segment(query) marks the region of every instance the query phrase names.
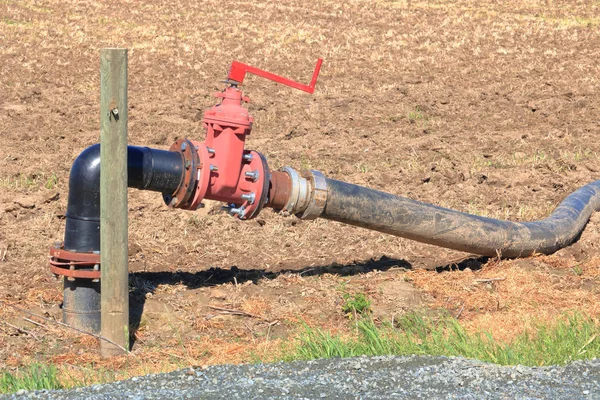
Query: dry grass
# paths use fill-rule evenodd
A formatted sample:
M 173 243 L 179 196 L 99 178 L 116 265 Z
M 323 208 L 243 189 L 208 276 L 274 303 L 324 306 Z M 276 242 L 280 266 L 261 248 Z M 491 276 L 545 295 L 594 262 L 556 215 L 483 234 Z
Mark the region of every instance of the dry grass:
M 463 325 L 471 332 L 487 331 L 493 334 L 497 340 L 508 341 L 526 331 L 531 331 L 534 325 L 539 323 L 550 325 L 559 317 L 569 312 L 578 311 L 595 318 L 600 317 L 600 292 L 597 287 L 598 268 L 593 261 L 581 269 L 573 269 L 579 265 L 553 256 L 541 256 L 525 262 L 518 260 L 493 261 L 486 264 L 479 271 L 468 270 L 437 274 L 427 271 L 415 271 L 408 274 L 415 285 L 434 296 L 433 307 L 447 308 L 461 311 L 460 316 Z
M 474 1 L 333 1 L 227 2 L 232 20 L 224 20 L 222 1 L 83 2 L 72 0 L 0 0 L 0 132 L 0 298 L 51 318 L 60 318 L 61 287 L 49 274 L 46 263 L 48 246 L 63 236 L 69 168 L 79 151 L 98 140 L 98 50 L 118 45 L 130 49 L 130 143 L 166 148 L 178 137 L 203 138 L 203 128 L 193 117 L 215 103 L 214 92 L 233 58 L 305 82 L 317 57 L 326 59 L 313 97 L 249 76 L 246 88 L 255 125 L 247 145 L 267 155 L 271 168 L 289 165 L 322 170 L 327 176 L 482 215 L 523 220 L 544 217 L 564 196 L 600 172 L 596 145 L 598 110 L 598 5 L 591 2 L 517 0 L 485 4 Z M 258 356 L 278 358 L 281 341 L 287 340 L 300 322 L 345 334 L 350 333 L 340 308 L 343 289 L 372 296 L 374 312 L 381 320 L 424 305 L 421 298 L 407 305 L 404 278 L 412 280 L 434 307 L 449 308 L 470 331 L 487 328 L 506 341 L 535 321 L 550 322 L 561 312 L 576 309 L 598 317 L 598 259 L 593 257 L 600 233 L 596 219 L 582 236 L 580 251 L 519 261 L 489 262 L 480 271 L 443 273 L 420 270 L 447 264 L 466 255 L 324 220 L 296 222 L 265 211 L 263 224 L 238 222 L 207 207 L 202 213 L 167 210 L 154 192 L 130 192 L 130 249 L 137 248 L 130 258 L 131 272 L 149 274 L 132 282 L 144 307 L 132 355 L 107 361 L 88 351 L 96 342 L 43 321 L 43 326 L 27 324 L 16 311 L 0 306 L 0 317 L 32 334 L 0 325 L 0 366 L 9 367 L 45 358 L 59 365 L 64 380 L 71 376 L 83 381 L 100 369 L 95 379 L 110 379 L 195 365 L 248 362 Z M 392 271 L 363 273 L 352 262 L 384 256 L 416 269 L 405 276 Z M 61 194 L 58 200 L 29 209 L 14 206 L 15 197 L 41 194 L 49 182 Z M 327 270 L 314 277 L 307 273 L 287 273 L 260 279 L 259 273 L 327 266 L 335 263 L 361 273 L 355 277 Z M 211 277 L 210 267 L 228 269 L 255 270 L 254 281 L 227 282 Z M 236 309 L 261 318 L 219 314 L 207 304 Z M 487 284 L 473 282 L 484 277 L 504 278 Z M 210 297 L 216 287 L 225 295 Z

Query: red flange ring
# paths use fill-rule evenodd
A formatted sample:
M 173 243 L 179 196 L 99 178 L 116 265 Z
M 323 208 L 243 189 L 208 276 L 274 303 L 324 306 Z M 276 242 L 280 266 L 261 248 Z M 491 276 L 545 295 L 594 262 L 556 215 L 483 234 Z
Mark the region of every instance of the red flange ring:
M 192 142 L 187 139 L 183 138 L 174 142 L 169 150 L 180 154 L 183 159 L 183 178 L 179 184 L 179 187 L 172 193 L 163 193 L 163 199 L 166 205 L 172 208 L 186 208 L 193 194 L 196 180 L 196 173 L 200 160 Z
M 100 266 L 100 254 L 90 253 L 81 253 L 71 252 L 63 249 L 62 245 L 60 246 L 54 246 L 50 248 L 50 266 L 51 272 L 57 275 L 65 276 L 70 278 L 89 279 L 100 279 L 101 275 Z
M 195 189 L 196 177 L 197 172 L 200 161 L 194 145 L 189 139 L 181 138 L 171 145 L 169 151 L 173 151 L 179 153 L 183 159 L 183 178 L 179 184 L 179 187 L 172 193 L 163 193 L 163 199 L 166 205 L 172 208 L 186 208 L 189 204 Z
M 207 146 L 202 142 L 192 141 L 198 157 L 199 161 L 197 168 L 197 172 L 195 177 L 196 181 L 194 193 L 187 209 L 195 210 L 201 207 L 201 203 L 205 196 L 210 182 L 210 177 L 209 154 Z
M 250 204 L 247 200 L 243 204 L 248 213 L 241 219 L 252 219 L 258 215 L 268 200 L 270 177 L 270 171 L 265 157 L 261 153 L 254 151 L 248 152 L 253 155 L 251 166 L 256 167 L 260 172 L 259 180 L 253 185 L 257 190 L 257 192 L 260 196 L 255 204 Z
M 190 204 L 194 193 L 197 173 L 200 162 L 198 154 L 193 144 L 189 139 L 182 138 L 173 143 L 169 150 L 170 151 L 181 153 L 184 164 L 183 178 L 175 192 L 171 194 L 167 193 L 163 193 L 163 198 L 166 204 L 172 208 L 187 208 Z

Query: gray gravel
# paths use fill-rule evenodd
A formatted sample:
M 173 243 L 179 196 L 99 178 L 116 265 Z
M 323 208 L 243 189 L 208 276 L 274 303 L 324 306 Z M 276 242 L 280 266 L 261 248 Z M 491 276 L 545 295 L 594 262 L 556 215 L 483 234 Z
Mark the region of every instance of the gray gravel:
M 501 367 L 486 363 L 458 358 L 434 357 L 387 357 L 363 357 L 348 359 L 335 359 L 300 362 L 234 366 L 226 365 L 209 367 L 205 369 L 189 369 L 168 373 L 133 378 L 129 380 L 63 391 L 46 391 L 26 392 L 0 397 L 6 399 L 250 399 L 479 399 L 600 399 L 600 360 L 575 362 L 565 367 L 530 368 L 526 367 Z

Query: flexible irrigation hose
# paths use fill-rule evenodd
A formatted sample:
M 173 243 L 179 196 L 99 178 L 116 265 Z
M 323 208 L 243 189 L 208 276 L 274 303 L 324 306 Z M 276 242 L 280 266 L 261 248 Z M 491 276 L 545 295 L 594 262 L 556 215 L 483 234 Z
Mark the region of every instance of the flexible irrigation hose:
M 523 223 L 499 220 L 473 215 L 420 202 L 375 190 L 327 178 L 327 201 L 321 217 L 332 220 L 391 234 L 426 243 L 453 249 L 487 256 L 518 257 L 526 256 L 536 253 L 550 254 L 574 242 L 582 232 L 592 213 L 600 209 L 600 180 L 586 185 L 569 195 L 547 218 L 537 221 Z

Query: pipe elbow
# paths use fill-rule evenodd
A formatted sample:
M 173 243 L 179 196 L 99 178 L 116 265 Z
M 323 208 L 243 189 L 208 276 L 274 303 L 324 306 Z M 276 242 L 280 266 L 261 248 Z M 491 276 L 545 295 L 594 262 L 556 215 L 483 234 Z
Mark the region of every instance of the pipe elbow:
M 69 190 L 64 243 L 65 249 L 81 252 L 99 251 L 100 241 L 99 231 L 100 221 L 100 172 L 101 158 L 100 145 L 96 144 L 87 148 L 77 157 L 72 166 L 69 181 Z M 127 165 L 128 187 L 171 194 L 176 191 L 183 179 L 185 167 L 180 153 L 144 147 L 128 146 L 127 153 Z
M 99 221 L 100 203 L 99 199 L 100 193 L 100 145 L 96 144 L 89 147 L 82 152 L 73 163 L 70 173 L 69 182 L 69 188 L 67 218 L 70 218 Z
M 66 250 L 82 252 L 100 251 L 100 145 L 96 144 L 86 149 L 77 157 L 72 166 L 69 179 L 69 189 L 64 242 L 64 246 Z

